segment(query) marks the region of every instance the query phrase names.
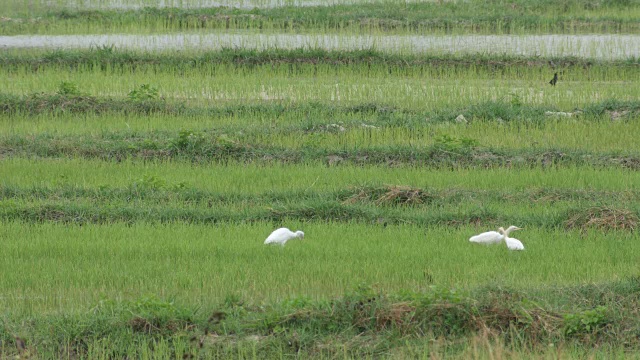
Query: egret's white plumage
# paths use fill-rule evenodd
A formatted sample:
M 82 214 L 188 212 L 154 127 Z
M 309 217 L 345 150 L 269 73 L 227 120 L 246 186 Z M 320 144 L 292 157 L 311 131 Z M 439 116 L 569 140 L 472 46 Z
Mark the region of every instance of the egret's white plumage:
M 522 229 L 516 226 L 510 226 L 510 227 L 506 229 L 506 230 L 501 227 L 502 228 L 499 228 L 500 233 L 504 234 L 504 240 L 509 250 L 524 250 L 524 246 L 521 241 L 517 239 L 509 237 L 509 233 L 512 231 L 516 230 L 520 230 Z
M 300 231 L 293 232 L 287 228 L 279 228 L 271 233 L 267 238 L 263 244 L 279 244 L 283 247 L 287 241 L 296 238 L 304 239 L 304 232 Z
M 496 231 L 488 231 L 490 232 L 485 232 L 478 235 L 473 236 L 468 240 L 471 242 L 485 244 L 497 244 L 502 242 L 504 237 L 503 235 Z

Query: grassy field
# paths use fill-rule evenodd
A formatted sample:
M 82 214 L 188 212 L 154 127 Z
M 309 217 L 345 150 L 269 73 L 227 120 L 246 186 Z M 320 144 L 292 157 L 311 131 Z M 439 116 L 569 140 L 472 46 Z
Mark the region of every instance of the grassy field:
M 295 1 L 252 0 L 240 2 L 217 2 L 231 7 L 207 8 L 207 1 L 167 1 L 168 8 L 155 8 L 156 3 L 145 0 L 130 1 L 126 3 L 114 1 L 33 1 L 27 4 L 16 0 L 7 0 L 0 8 L 6 17 L 0 24 L 0 34 L 12 35 L 25 34 L 146 33 L 203 30 L 249 30 L 291 32 L 311 32 L 390 33 L 489 33 L 637 33 L 640 29 L 636 20 L 640 14 L 637 0 L 583 2 L 579 1 L 514 1 L 507 4 L 501 1 L 473 2 L 452 1 L 440 2 L 428 2 L 385 0 L 373 0 L 327 1 L 323 2 Z M 294 6 L 306 3 L 311 6 Z
M 465 289 L 496 284 L 514 289 L 552 285 L 596 283 L 633 276 L 637 271 L 638 236 L 622 232 L 611 232 L 604 240 L 596 233 L 582 235 L 577 231 L 551 230 L 533 227 L 526 229 L 527 252 L 511 253 L 501 246 L 470 248 L 465 239 L 479 231 L 477 227 L 462 226 L 453 231 L 447 227 L 425 227 L 406 225 L 389 225 L 385 227 L 354 222 L 304 222 L 290 220 L 285 223 L 293 228 L 305 230 L 305 239 L 284 247 L 265 247 L 261 240 L 271 232 L 274 223 L 201 225 L 167 224 L 124 224 L 69 226 L 15 222 L 4 222 L 2 269 L 3 307 L 30 314 L 55 311 L 84 311 L 104 299 L 140 298 L 153 294 L 193 308 L 203 305 L 212 306 L 223 302 L 226 297 L 234 294 L 256 303 L 281 301 L 297 297 L 328 300 L 337 297 L 357 283 L 375 284 L 376 288 L 385 292 L 396 292 L 404 289 L 425 290 L 433 284 L 449 288 Z M 74 265 L 60 269 L 60 263 Z M 550 264 L 545 269 L 540 268 L 539 263 Z
M 638 358 L 640 331 L 640 240 L 637 230 L 640 223 L 640 95 L 638 58 L 519 56 L 487 53 L 474 55 L 455 48 L 431 53 L 360 50 L 226 48 L 152 51 L 96 45 L 88 49 L 4 49 L 0 62 L 0 224 L 0 358 L 141 358 L 145 359 L 204 358 L 394 358 L 517 359 Z M 203 1 L 186 8 L 118 7 L 115 1 L 24 3 L 11 0 L 0 5 L 0 35 L 121 33 L 139 35 L 190 33 L 198 36 L 236 34 L 370 36 L 588 34 L 637 36 L 640 10 L 638 1 L 574 1 L 456 2 L 352 1 L 320 6 L 306 2 L 245 1 L 240 8 L 215 7 Z M 469 236 L 514 224 L 524 228 L 511 235 L 523 241 L 526 251 L 509 251 L 504 244 L 485 246 L 469 243 Z M 305 231 L 305 238 L 279 246 L 265 246 L 262 241 L 278 226 Z M 619 50 L 616 43 L 584 50 L 584 55 Z M 556 86 L 548 85 L 555 72 L 560 76 Z
M 156 88 L 161 96 L 201 104 L 211 102 L 258 102 L 269 101 L 302 102 L 315 101 L 354 105 L 368 102 L 413 109 L 420 108 L 433 109 L 440 106 L 461 107 L 468 104 L 514 97 L 525 103 L 551 105 L 567 108 L 578 106 L 605 99 L 636 100 L 640 95 L 637 89 L 629 86 L 633 74 L 623 70 L 618 74 L 608 74 L 609 82 L 597 83 L 597 74 L 584 76 L 584 71 L 574 75 L 568 71 L 563 75 L 564 84 L 562 88 L 545 87 L 553 74 L 551 68 L 544 74 L 538 69 L 516 72 L 496 77 L 487 73 L 478 75 L 476 70 L 460 74 L 426 74 L 422 73 L 389 75 L 387 66 L 372 70 L 367 66 L 349 66 L 342 69 L 331 66 L 299 66 L 293 72 L 289 66 L 274 68 L 270 65 L 255 69 L 217 67 L 209 74 L 200 70 L 182 71 L 179 79 L 169 72 L 145 71 L 105 72 L 99 69 L 94 70 L 69 72 L 54 68 L 44 69 L 34 72 L 27 68 L 22 71 L 5 72 L 1 74 L 9 84 L 4 90 L 18 94 L 28 94 L 40 91 L 54 93 L 63 81 L 75 84 L 79 91 L 96 96 L 116 96 L 123 97 L 141 85 L 148 84 Z M 436 67 L 433 72 L 441 72 Z

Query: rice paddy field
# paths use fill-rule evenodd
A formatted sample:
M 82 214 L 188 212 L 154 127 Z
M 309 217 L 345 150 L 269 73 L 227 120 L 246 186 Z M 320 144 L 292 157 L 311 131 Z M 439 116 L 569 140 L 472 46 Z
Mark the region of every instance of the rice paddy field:
M 389 359 L 508 359 L 640 358 L 640 129 L 640 4 L 637 0 L 553 1 L 246 0 L 242 1 L 6 1 L 0 8 L 0 357 L 27 359 L 207 359 L 212 358 Z M 511 225 L 524 228 L 511 234 L 524 242 L 525 251 L 509 251 L 504 243 L 488 246 L 468 242 L 469 236 Z M 293 239 L 283 247 L 262 244 L 271 231 L 281 227 L 305 231 L 304 239 Z

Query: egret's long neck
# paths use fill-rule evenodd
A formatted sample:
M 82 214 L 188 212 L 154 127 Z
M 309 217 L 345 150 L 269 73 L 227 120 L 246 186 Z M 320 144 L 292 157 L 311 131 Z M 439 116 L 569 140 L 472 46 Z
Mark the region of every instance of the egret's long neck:
M 507 240 L 508 236 L 510 230 L 506 230 L 502 228 L 500 228 L 499 231 L 503 236 L 503 241 L 508 248 Z

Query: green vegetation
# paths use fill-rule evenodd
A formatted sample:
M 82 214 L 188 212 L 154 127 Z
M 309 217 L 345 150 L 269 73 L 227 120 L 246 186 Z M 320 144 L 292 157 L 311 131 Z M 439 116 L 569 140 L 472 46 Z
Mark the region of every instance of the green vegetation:
M 35 181 L 52 181 L 68 179 L 69 185 L 111 185 L 119 187 L 127 186 L 147 173 L 151 175 L 160 174 L 167 184 L 186 182 L 205 190 L 216 191 L 257 193 L 265 191 L 278 191 L 300 189 L 333 189 L 336 184 L 373 185 L 394 184 L 428 188 L 438 188 L 505 189 L 521 190 L 531 187 L 543 187 L 626 191 L 635 189 L 640 185 L 638 172 L 621 169 L 595 169 L 588 167 L 567 166 L 547 169 L 541 167 L 512 170 L 508 167 L 434 170 L 420 167 L 359 166 L 330 167 L 321 163 L 299 164 L 275 163 L 267 164 L 248 164 L 229 161 L 218 164 L 196 164 L 184 161 L 176 162 L 130 161 L 126 159 L 115 159 L 109 162 L 98 160 L 72 159 L 59 159 L 43 160 L 17 157 L 3 160 L 3 184 L 32 186 Z
M 0 208 L 0 217 L 7 219 L 21 219 L 35 222 L 52 221 L 63 223 L 164 222 L 183 222 L 196 224 L 226 222 L 253 222 L 266 221 L 283 222 L 294 219 L 301 221 L 320 220 L 339 222 L 358 221 L 373 224 L 411 224 L 425 226 L 472 224 L 493 228 L 505 223 L 524 223 L 551 229 L 560 228 L 586 230 L 590 228 L 634 230 L 637 226 L 640 210 L 634 202 L 638 197 L 628 192 L 581 191 L 575 192 L 542 188 L 522 194 L 512 190 L 503 192 L 492 190 L 479 194 L 471 190 L 445 190 L 400 186 L 350 186 L 332 191 L 305 191 L 252 194 L 204 191 L 195 190 L 185 182 L 168 182 L 160 176 L 145 175 L 123 188 L 110 188 L 102 184 L 97 189 L 64 185 L 60 188 L 48 186 L 35 186 L 25 189 L 14 186 L 2 187 L 2 196 L 6 202 Z M 524 209 L 517 205 L 524 201 L 535 202 L 528 208 Z M 54 181 L 59 184 L 66 179 Z
M 382 39 L 381 35 L 504 34 L 637 34 L 640 5 L 637 0 L 595 1 L 470 1 L 405 3 L 398 0 L 353 0 L 325 8 L 304 0 L 249 0 L 257 9 L 208 8 L 204 2 L 189 2 L 195 8 L 116 8 L 112 0 L 50 2 L 10 0 L 0 3 L 0 34 L 189 33 L 198 36 L 234 34 L 245 36 L 238 47 L 211 51 L 189 46 L 180 51 L 125 50 L 109 44 L 82 50 L 2 49 L 0 60 L 0 249 L 0 358 L 184 358 L 457 358 L 461 359 L 628 358 L 640 352 L 640 274 L 638 269 L 640 208 L 640 58 L 608 59 L 598 53 L 635 54 L 622 40 L 594 46 L 556 39 L 533 57 L 467 53 L 459 46 L 431 52 L 370 50 L 322 50 L 319 43 L 306 48 L 250 50 L 256 35 L 335 35 L 338 44 L 353 35 Z M 525 228 L 512 235 L 523 241 L 526 251 L 509 251 L 505 245 L 484 246 L 467 242 L 470 236 L 512 224 Z M 270 232 L 279 227 L 304 230 L 306 237 L 281 247 L 262 244 Z M 582 57 L 549 57 L 554 48 L 573 49 Z M 149 5 L 148 0 L 135 0 L 125 5 Z M 554 87 L 548 83 L 556 71 L 559 79 Z
M 503 246 L 469 248 L 466 238 L 478 231 L 478 227 L 462 226 L 456 229 L 435 226 L 427 228 L 413 225 L 373 225 L 354 222 L 300 222 L 291 219 L 285 223 L 294 228 L 304 228 L 307 236 L 282 248 L 265 246 L 258 240 L 267 237 L 274 223 L 198 225 L 187 225 L 178 223 L 152 224 L 61 225 L 48 223 L 3 222 L 2 289 L 4 306 L 15 310 L 13 316 L 58 310 L 74 312 L 88 309 L 103 299 L 118 299 L 125 293 L 128 300 L 154 294 L 191 306 L 213 306 L 235 293 L 256 306 L 265 301 L 275 303 L 294 297 L 330 300 L 357 283 L 376 284 L 381 290 L 400 293 L 404 289 L 423 289 L 435 284 L 446 288 L 473 289 L 486 284 L 500 284 L 521 289 L 531 289 L 544 284 L 562 284 L 602 282 L 617 276 L 621 278 L 632 276 L 637 269 L 638 234 L 621 231 L 611 232 L 605 242 L 596 232 L 554 230 L 532 227 L 527 230 L 528 251 L 520 254 L 511 253 Z M 461 238 L 466 241 L 450 242 L 447 238 Z M 60 263 L 74 265 L 58 269 Z M 390 235 L 403 241 L 389 241 Z M 543 270 L 539 266 L 540 262 L 547 265 Z
M 532 1 L 520 0 L 507 3 L 500 1 L 459 1 L 408 3 L 396 1 L 368 4 L 358 3 L 350 5 L 243 9 L 225 8 L 144 8 L 132 10 L 57 8 L 50 6 L 19 5 L 10 0 L 0 10 L 9 17 L 0 22 L 0 34 L 6 35 L 47 33 L 60 34 L 121 32 L 134 33 L 205 30 L 246 30 L 292 32 L 310 31 L 327 32 L 333 31 L 352 33 L 366 32 L 423 33 L 459 33 L 463 32 L 486 33 L 618 33 L 637 33 L 640 29 L 637 19 L 640 15 L 640 4 L 637 0 L 615 1 L 552 1 L 544 0 Z
M 158 91 L 150 99 L 176 100 L 201 107 L 212 103 L 249 105 L 259 103 L 277 104 L 315 102 L 325 105 L 338 104 L 352 106 L 397 107 L 414 111 L 477 106 L 485 102 L 506 102 L 517 110 L 520 105 L 542 105 L 551 110 L 559 108 L 568 111 L 610 99 L 617 101 L 636 101 L 640 96 L 638 88 L 630 85 L 640 74 L 637 60 L 613 62 L 591 62 L 560 59 L 561 73 L 560 86 L 551 88 L 547 83 L 554 70 L 546 60 L 529 64 L 525 58 L 489 58 L 475 63 L 464 57 L 439 57 L 417 61 L 413 65 L 397 66 L 399 57 L 389 57 L 373 52 L 370 61 L 365 51 L 341 57 L 327 51 L 291 52 L 276 53 L 270 60 L 270 52 L 255 53 L 252 60 L 251 53 L 217 52 L 205 54 L 195 59 L 173 55 L 151 57 L 143 54 L 110 52 L 103 56 L 100 51 L 7 55 L 3 60 L 0 74 L 8 80 L 3 91 L 16 94 L 60 93 L 61 83 L 73 83 L 80 92 L 89 96 L 131 98 L 132 91 L 146 85 Z M 493 118 L 502 118 L 502 113 L 494 113 Z
M 218 301 L 206 300 L 212 307 L 194 308 L 177 299 L 167 300 L 153 296 L 145 296 L 132 300 L 101 300 L 89 310 L 82 310 L 63 319 L 57 316 L 37 315 L 28 323 L 5 322 L 5 328 L 19 333 L 24 344 L 22 352 L 4 347 L 3 355 L 36 355 L 46 357 L 95 356 L 181 357 L 185 354 L 208 357 L 258 357 L 299 356 L 319 358 L 378 356 L 424 357 L 438 355 L 481 358 L 496 352 L 524 358 L 533 355 L 551 355 L 557 358 L 572 358 L 583 354 L 585 347 L 596 347 L 601 356 L 624 356 L 626 347 L 637 341 L 635 333 L 639 319 L 633 310 L 638 304 L 638 277 L 630 277 L 607 285 L 553 286 L 541 291 L 524 291 L 512 288 L 492 285 L 482 286 L 473 291 L 455 291 L 436 286 L 427 286 L 422 290 L 390 295 L 378 288 L 358 286 L 341 297 L 324 300 L 312 300 L 305 296 L 292 296 L 276 306 L 261 307 L 246 301 L 243 294 L 237 293 Z M 448 349 L 444 343 L 467 340 L 471 335 L 471 345 L 457 350 Z M 8 332 L 1 332 L 2 340 L 13 342 Z M 193 283 L 178 284 L 193 289 Z M 567 310 L 567 304 L 572 304 L 573 310 Z M 270 259 L 285 257 L 280 254 Z M 432 275 L 425 271 L 423 277 Z M 49 341 L 55 333 L 55 341 Z
M 502 246 L 475 248 L 471 253 L 467 241 L 446 241 L 450 238 L 463 238 L 478 231 L 477 227 L 426 227 L 407 225 L 369 225 L 360 223 L 308 222 L 287 221 L 292 228 L 304 227 L 310 236 L 283 249 L 264 246 L 252 239 L 264 237 L 273 227 L 272 223 L 203 225 L 163 224 L 58 225 L 3 222 L 2 282 L 4 307 L 13 309 L 12 316 L 5 316 L 2 339 L 11 344 L 13 334 L 27 340 L 29 350 L 47 358 L 63 351 L 89 355 L 94 352 L 139 353 L 153 342 L 168 343 L 158 353 L 203 352 L 222 356 L 226 352 L 261 350 L 275 353 L 317 352 L 316 357 L 330 356 L 334 351 L 347 351 L 355 356 L 416 347 L 425 334 L 437 341 L 418 351 L 450 351 L 442 344 L 486 331 L 492 342 L 539 351 L 552 342 L 565 351 L 579 345 L 634 346 L 636 339 L 633 330 L 639 324 L 634 309 L 638 301 L 636 251 L 637 235 L 622 231 L 610 232 L 606 240 L 599 233 L 528 228 L 528 251 L 521 254 L 508 253 Z M 347 345 L 353 337 L 364 337 L 370 345 L 361 349 Z M 375 288 L 361 287 L 350 291 L 354 283 L 375 284 Z M 607 284 L 600 283 L 613 278 L 626 279 Z M 17 353 L 12 345 L 4 353 Z M 390 235 L 403 241 L 388 241 Z
M 31 49 L 8 49 L 0 55 L 0 64 L 6 69 L 17 71 L 25 68 L 33 71 L 50 67 L 61 70 L 86 70 L 95 68 L 104 71 L 161 71 L 172 72 L 190 70 L 205 72 L 218 66 L 229 66 L 244 67 L 245 72 L 261 65 L 277 66 L 294 75 L 298 73 L 296 66 L 308 65 L 333 66 L 334 71 L 350 66 L 364 65 L 375 67 L 367 70 L 375 72 L 380 67 L 384 68 L 389 75 L 411 75 L 417 72 L 423 75 L 433 73 L 442 76 L 452 76 L 451 72 L 476 72 L 480 74 L 497 76 L 530 68 L 540 71 L 555 67 L 562 69 L 570 68 L 574 71 L 589 70 L 592 77 L 601 74 L 593 80 L 604 80 L 603 75 L 612 76 L 616 79 L 637 73 L 638 59 L 631 58 L 626 60 L 598 60 L 575 57 L 554 57 L 550 58 L 537 56 L 527 57 L 505 55 L 483 54 L 466 55 L 453 53 L 433 54 L 396 54 L 379 51 L 373 49 L 344 51 L 304 48 L 291 50 L 270 48 L 262 50 L 235 48 L 228 48 L 217 51 L 207 51 L 188 49 L 178 52 L 167 51 L 158 52 L 124 49 L 118 49 L 114 46 L 99 46 L 89 49 L 61 49 L 53 50 Z
M 637 170 L 640 166 L 640 155 L 635 147 L 618 143 L 602 145 L 615 148 L 613 152 L 590 152 L 547 147 L 523 148 L 517 136 L 512 138 L 515 148 L 495 148 L 478 146 L 476 140 L 465 138 L 460 139 L 444 135 L 427 140 L 422 136 L 412 136 L 399 144 L 387 142 L 398 133 L 391 129 L 375 136 L 359 129 L 354 132 L 332 136 L 322 136 L 293 133 L 287 134 L 268 134 L 261 136 L 243 136 L 242 141 L 234 140 L 223 134 L 219 135 L 188 131 L 181 131 L 175 134 L 149 133 L 142 135 L 130 132 L 97 136 L 76 136 L 58 137 L 49 135 L 0 137 L 0 151 L 11 152 L 14 156 L 61 157 L 80 157 L 90 159 L 114 160 L 131 159 L 158 160 L 184 160 L 200 163 L 225 163 L 230 161 L 261 164 L 282 163 L 323 163 L 329 166 L 362 165 L 420 166 L 433 169 L 459 169 L 473 167 L 493 168 L 507 165 L 511 168 L 545 168 L 549 167 L 587 165 L 600 168 L 620 168 Z M 527 139 L 526 145 L 535 144 L 537 139 Z M 509 127 L 497 127 L 497 131 L 508 131 Z M 262 144 L 270 142 L 283 143 L 277 146 Z M 421 143 L 415 145 L 411 144 L 412 139 Z M 492 139 L 500 146 L 499 139 Z M 579 142 L 579 135 L 573 138 Z
M 227 70 L 253 72 L 267 66 L 278 72 L 295 76 L 304 75 L 304 70 L 314 69 L 313 75 L 322 75 L 330 70 L 334 75 L 337 71 L 357 70 L 360 75 L 380 74 L 390 78 L 394 76 L 436 76 L 444 78 L 454 78 L 467 74 L 484 79 L 499 77 L 508 78 L 515 75 L 533 77 L 540 72 L 546 72 L 554 68 L 571 71 L 595 81 L 632 79 L 637 72 L 638 59 L 632 58 L 621 60 L 600 60 L 575 57 L 528 57 L 492 54 L 477 54 L 469 55 L 452 53 L 432 54 L 400 54 L 388 53 L 372 49 L 344 51 L 318 49 L 295 49 L 291 50 L 277 49 L 254 50 L 250 49 L 223 49 L 215 51 L 206 51 L 191 49 L 179 52 L 166 51 L 157 53 L 137 50 L 117 49 L 113 45 L 82 50 L 69 50 L 65 49 L 51 50 L 32 49 L 8 50 L 0 54 L 0 65 L 10 73 L 36 71 L 42 69 L 96 71 L 111 73 L 136 72 L 196 72 L 210 75 Z

